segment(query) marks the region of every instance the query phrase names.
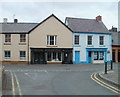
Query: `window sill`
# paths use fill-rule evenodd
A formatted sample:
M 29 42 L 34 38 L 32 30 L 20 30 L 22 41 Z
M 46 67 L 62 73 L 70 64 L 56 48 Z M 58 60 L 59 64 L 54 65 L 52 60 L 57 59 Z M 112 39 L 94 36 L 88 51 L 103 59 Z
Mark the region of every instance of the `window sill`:
M 47 47 L 59 47 L 56 45 L 47 45 Z
M 74 43 L 74 47 L 81 47 L 81 45 L 75 45 Z
M 11 45 L 11 43 L 4 43 L 4 45 Z
M 95 47 L 93 45 L 89 45 L 86 47 Z
M 4 58 L 4 61 L 10 61 L 12 59 L 8 58 L 10 59 Z
M 26 43 L 19 43 L 19 45 L 26 45 Z
M 105 47 L 105 45 L 101 45 L 98 47 Z

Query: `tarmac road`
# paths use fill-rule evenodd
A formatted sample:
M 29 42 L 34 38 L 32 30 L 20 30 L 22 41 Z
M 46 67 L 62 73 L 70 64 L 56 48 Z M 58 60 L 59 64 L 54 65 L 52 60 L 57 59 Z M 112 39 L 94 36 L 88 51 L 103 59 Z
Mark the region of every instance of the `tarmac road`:
M 16 66 L 15 65 L 9 66 L 5 66 L 7 74 L 11 77 L 11 80 L 8 81 L 10 81 L 12 90 L 11 91 L 7 91 L 5 95 L 45 95 L 117 95 L 117 94 L 101 86 L 95 82 L 91 79 L 91 75 L 93 72 L 102 71 L 104 70 L 104 64 L 73 64 L 69 65 L 63 64 L 59 65 L 55 65 L 49 64 L 51 65 L 32 65 L 26 66 L 28 65 Z

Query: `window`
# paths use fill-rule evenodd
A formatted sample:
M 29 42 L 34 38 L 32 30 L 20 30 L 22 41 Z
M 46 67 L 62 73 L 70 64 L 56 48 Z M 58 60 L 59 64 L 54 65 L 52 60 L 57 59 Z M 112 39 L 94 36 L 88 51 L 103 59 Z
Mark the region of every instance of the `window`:
M 79 45 L 79 35 L 75 35 L 74 38 L 74 43 L 75 45 Z
M 61 61 L 62 57 L 61 59 L 62 55 L 61 57 L 61 52 L 48 52 L 47 55 L 47 61 L 53 61 L 51 62 Z
M 100 36 L 99 39 L 99 43 L 100 45 L 104 45 L 104 36 Z
M 10 59 L 11 55 L 10 51 L 4 51 L 4 58 L 6 59 Z
M 26 51 L 20 51 L 20 60 L 25 60 L 26 58 Z
M 57 36 L 56 35 L 54 36 L 47 36 L 47 45 L 56 45 L 56 40 Z
M 5 34 L 5 41 L 6 43 L 10 43 L 11 41 L 11 34 Z
M 94 51 L 94 60 L 104 60 L 104 52 L 102 51 Z
M 20 34 L 20 42 L 26 42 L 26 34 Z
M 92 45 L 92 36 L 88 36 L 88 45 Z

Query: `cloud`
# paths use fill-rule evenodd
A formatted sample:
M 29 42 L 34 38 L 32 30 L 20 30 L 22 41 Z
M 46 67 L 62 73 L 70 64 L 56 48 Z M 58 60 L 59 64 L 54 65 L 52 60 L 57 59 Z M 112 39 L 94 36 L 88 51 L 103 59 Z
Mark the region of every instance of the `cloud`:
M 2 12 L 1 16 L 0 19 L 1 22 L 3 17 L 6 17 L 10 20 L 8 21 L 13 21 L 13 17 L 14 13 L 16 15 L 15 18 L 18 18 L 20 22 L 40 22 L 47 17 L 53 13 L 54 14 L 60 19 L 64 22 L 65 18 L 66 17 L 70 17 L 87 18 L 94 19 L 97 15 L 101 15 L 103 16 L 103 20 L 107 27 L 109 28 L 113 25 L 117 26 L 118 10 L 117 2 L 1 2 L 0 12 L 1 10 Z

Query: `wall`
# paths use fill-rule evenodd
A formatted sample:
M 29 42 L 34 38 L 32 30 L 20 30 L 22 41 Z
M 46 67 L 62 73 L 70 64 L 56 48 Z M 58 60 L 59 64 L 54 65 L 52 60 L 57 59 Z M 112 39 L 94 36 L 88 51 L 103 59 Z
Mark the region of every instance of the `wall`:
M 67 28 L 59 21 L 53 16 L 51 17 L 44 22 L 36 28 L 31 32 L 30 31 L 29 37 L 29 41 L 30 39 L 29 44 L 29 48 L 68 48 L 72 48 L 72 32 Z M 47 35 L 57 35 L 57 46 L 52 46 L 54 47 L 47 46 Z M 31 55 L 30 53 L 30 49 L 29 50 L 29 54 L 30 58 L 29 56 L 29 62 L 30 60 Z
M 73 43 L 74 41 L 74 35 L 80 35 L 80 45 L 76 47 L 73 45 L 74 47 L 73 51 L 74 50 L 73 52 L 75 51 L 80 51 L 80 59 L 81 63 L 86 63 L 87 61 L 87 57 L 86 54 L 87 56 L 86 49 L 86 48 L 108 48 L 109 51 L 110 49 L 110 53 L 107 53 L 107 61 L 110 61 L 112 58 L 111 54 L 112 56 L 111 43 L 111 35 L 99 34 L 83 34 L 79 33 L 81 34 L 77 33 L 73 33 Z M 87 45 L 87 37 L 88 35 L 92 35 L 93 37 L 93 45 L 90 47 Z M 105 37 L 104 40 L 104 46 L 100 46 L 99 43 L 99 36 L 104 36 Z M 73 57 L 73 61 L 75 61 L 75 56 L 74 56 Z M 73 55 L 75 54 L 73 53 Z
M 22 60 L 25 61 L 27 61 L 27 57 L 28 47 L 28 38 L 27 40 L 28 36 L 27 34 L 26 37 L 26 44 L 25 45 L 21 44 L 23 45 L 18 44 L 20 43 L 20 34 L 11 34 L 11 44 L 9 45 L 4 44 L 4 34 L 2 34 L 2 49 L 3 47 L 2 52 L 2 60 L 5 61 L 11 61 L 16 62 L 20 61 L 19 55 L 19 51 L 23 50 L 26 51 L 26 60 Z M 4 50 L 10 50 L 11 52 L 11 59 L 9 60 L 5 60 L 4 57 Z

